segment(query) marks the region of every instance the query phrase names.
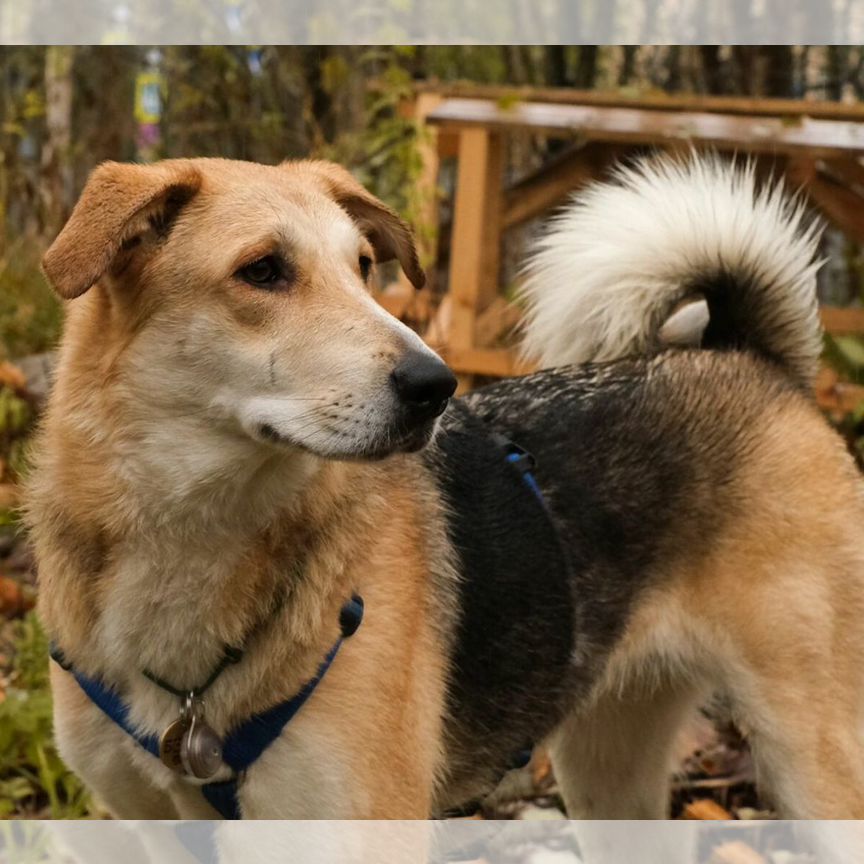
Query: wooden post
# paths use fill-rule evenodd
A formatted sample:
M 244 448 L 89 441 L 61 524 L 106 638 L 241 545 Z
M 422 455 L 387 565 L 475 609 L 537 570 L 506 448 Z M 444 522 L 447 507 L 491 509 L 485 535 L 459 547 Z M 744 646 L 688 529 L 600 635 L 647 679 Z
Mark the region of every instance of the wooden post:
M 849 185 L 821 171 L 815 159 L 797 158 L 788 160 L 787 175 L 794 184 L 802 187 L 811 200 L 819 207 L 825 216 L 849 236 L 859 242 L 864 242 L 864 198 Z
M 460 132 L 458 172 L 454 207 L 449 278 L 449 290 L 452 304 L 447 344 L 460 352 L 475 348 L 476 319 L 479 313 L 497 295 L 500 257 L 503 168 L 503 142 L 500 134 L 483 128 L 467 128 Z M 469 389 L 472 382 L 471 376 L 463 375 L 460 379 L 460 389 Z

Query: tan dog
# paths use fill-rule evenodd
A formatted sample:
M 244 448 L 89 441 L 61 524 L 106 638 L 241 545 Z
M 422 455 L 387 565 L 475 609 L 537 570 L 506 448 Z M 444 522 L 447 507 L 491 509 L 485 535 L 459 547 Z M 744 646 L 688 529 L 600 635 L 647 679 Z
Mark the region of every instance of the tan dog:
M 772 256 L 788 255 L 774 288 L 806 279 L 812 306 L 812 240 L 781 205 L 775 214 L 797 245 L 779 250 L 751 189 L 742 185 L 739 219 L 758 220 L 765 243 L 738 255 L 706 227 L 700 254 L 721 264 L 729 286 L 671 271 L 663 278 L 678 285 L 676 303 L 699 287 L 711 312 L 706 349 L 552 372 L 503 383 L 452 406 L 433 445 L 425 449 L 456 382 L 415 335 L 380 309 L 367 292 L 372 263 L 396 257 L 416 286 L 423 281 L 408 226 L 336 166 L 308 161 L 273 167 L 219 160 L 180 160 L 145 166 L 106 164 L 95 171 L 68 224 L 44 259 L 46 274 L 70 305 L 57 379 L 40 439 L 29 510 L 39 563 L 41 615 L 72 669 L 118 693 L 136 730 L 157 736 L 178 720 L 178 698 L 151 679 L 192 690 L 218 666 L 225 646 L 243 645 L 244 659 L 224 670 L 204 697 L 207 722 L 221 738 L 253 715 L 291 698 L 312 677 L 339 634 L 339 608 L 356 591 L 367 606 L 364 624 L 341 650 L 315 693 L 238 783 L 241 814 L 253 818 L 424 818 L 486 793 L 520 745 L 549 737 L 568 808 L 573 816 L 642 818 L 664 815 L 670 742 L 686 713 L 713 687 L 728 691 L 752 740 L 767 787 L 788 816 L 864 817 L 861 672 L 864 655 L 864 509 L 860 479 L 839 440 L 804 394 L 813 365 L 814 317 L 765 313 L 779 302 L 756 274 L 735 270 L 753 259 L 771 273 Z M 92 702 L 69 672 L 54 664 L 56 731 L 62 755 L 118 817 L 212 817 L 198 782 L 162 764 Z M 499 462 L 486 430 L 500 432 L 535 453 L 548 517 L 514 478 L 478 469 L 484 453 Z M 545 518 L 559 534 L 568 564 L 530 569 L 550 544 L 538 542 Z M 513 526 L 506 555 L 484 527 L 492 515 Z M 717 314 L 745 298 L 749 320 Z M 658 184 L 633 192 L 655 210 Z M 694 197 L 700 195 L 699 173 L 682 171 Z M 539 528 L 519 537 L 530 518 Z

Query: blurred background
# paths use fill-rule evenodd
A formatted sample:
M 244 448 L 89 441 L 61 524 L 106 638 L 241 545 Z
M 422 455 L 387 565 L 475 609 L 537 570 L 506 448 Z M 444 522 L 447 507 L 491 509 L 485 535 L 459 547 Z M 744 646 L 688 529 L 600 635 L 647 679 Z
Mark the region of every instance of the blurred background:
M 457 369 L 463 389 L 525 369 L 513 352 L 519 261 L 551 212 L 581 185 L 607 173 L 614 161 L 652 151 L 704 147 L 753 156 L 764 175 L 784 176 L 793 187 L 805 187 L 809 207 L 827 222 L 819 287 L 827 330 L 825 368 L 818 390 L 820 403 L 860 459 L 864 397 L 864 253 L 864 49 L 856 46 L 705 46 L 269 47 L 256 46 L 130 47 L 109 44 L 96 47 L 0 47 L 0 816 L 81 816 L 98 812 L 60 762 L 51 742 L 45 639 L 32 612 L 36 591 L 32 562 L 18 527 L 19 483 L 27 469 L 27 444 L 50 382 L 52 358 L 63 313 L 39 271 L 40 256 L 64 223 L 91 168 L 105 159 L 145 161 L 181 156 L 219 156 L 268 162 L 307 156 L 337 160 L 416 225 L 430 288 L 417 296 L 389 269 L 377 290 L 381 304 L 416 328 Z M 719 706 L 712 706 L 682 743 L 674 811 L 694 818 L 760 815 L 767 805 L 756 798 L 747 748 Z M 539 753 L 508 795 L 486 813 L 504 817 L 560 807 L 547 760 Z M 117 19 L 105 41 L 124 41 L 123 21 Z

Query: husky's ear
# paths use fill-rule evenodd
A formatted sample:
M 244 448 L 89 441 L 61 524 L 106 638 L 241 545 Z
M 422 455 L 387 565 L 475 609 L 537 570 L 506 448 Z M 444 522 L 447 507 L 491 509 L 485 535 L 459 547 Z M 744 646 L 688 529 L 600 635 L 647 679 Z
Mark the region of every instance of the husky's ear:
M 328 194 L 355 220 L 374 248 L 377 261 L 382 262 L 397 259 L 406 275 L 416 288 L 422 288 L 425 283 L 425 274 L 419 263 L 414 234 L 410 226 L 391 208 L 370 193 L 344 168 L 332 162 L 320 161 L 312 161 L 303 163 L 292 163 L 297 168 L 308 167 L 324 186 Z
M 130 249 L 139 243 L 142 234 L 147 231 L 163 232 L 181 206 L 191 198 L 200 187 L 201 179 L 199 171 L 184 160 L 172 160 L 151 165 L 143 165 L 108 162 L 102 164 L 93 171 L 68 221 L 43 258 L 42 264 L 45 274 L 59 295 L 65 299 L 72 299 L 84 293 L 108 271 L 121 249 Z

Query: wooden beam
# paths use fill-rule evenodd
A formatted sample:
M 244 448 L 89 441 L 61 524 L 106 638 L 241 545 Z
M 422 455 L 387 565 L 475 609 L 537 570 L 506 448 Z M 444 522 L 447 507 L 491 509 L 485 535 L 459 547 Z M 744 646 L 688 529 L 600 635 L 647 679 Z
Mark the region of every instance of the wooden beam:
M 794 184 L 800 186 L 823 214 L 846 234 L 860 242 L 864 242 L 864 198 L 840 181 L 820 171 L 817 163 L 812 159 L 790 159 L 787 169 L 787 175 Z
M 850 308 L 821 306 L 820 313 L 822 324 L 826 332 L 833 335 L 864 335 L 864 308 Z
M 693 94 L 670 94 L 630 87 L 618 90 L 581 90 L 570 88 L 549 88 L 484 85 L 464 81 L 443 83 L 437 82 L 422 82 L 416 85 L 417 92 L 433 92 L 446 98 L 462 98 L 489 99 L 506 105 L 522 101 L 545 102 L 553 104 L 629 107 L 647 110 L 694 111 L 762 116 L 793 117 L 808 116 L 817 118 L 864 122 L 864 104 L 857 102 L 767 98 L 754 98 L 734 96 L 712 96 Z
M 438 139 L 438 156 L 439 160 L 443 160 L 458 157 L 459 143 L 459 135 L 455 133 L 441 130 Z
M 506 193 L 502 228 L 507 229 L 536 217 L 560 202 L 571 192 L 597 178 L 614 161 L 618 159 L 622 151 L 618 148 L 593 142 L 585 146 L 570 150 L 513 186 Z
M 833 159 L 825 162 L 825 168 L 829 174 L 832 174 L 848 185 L 858 187 L 857 191 L 864 192 L 864 166 L 858 159 L 850 158 L 843 159 Z
M 448 346 L 458 349 L 474 348 L 476 316 L 497 293 L 499 275 L 501 206 L 503 194 L 503 142 L 499 135 L 484 129 L 469 129 L 461 133 L 451 246 L 449 281 L 449 291 L 452 303 Z
M 443 358 L 454 372 L 465 375 L 483 375 L 493 377 L 509 377 L 529 374 L 537 369 L 537 365 L 520 360 L 516 352 L 510 349 L 482 349 L 476 348 L 462 349 L 448 346 L 440 352 Z
M 447 128 L 483 128 L 489 130 L 526 130 L 561 136 L 579 135 L 584 139 L 638 145 L 669 146 L 685 141 L 722 148 L 758 152 L 804 154 L 811 158 L 835 158 L 864 152 L 864 123 L 799 117 L 792 123 L 780 118 L 687 112 L 520 102 L 508 107 L 488 100 L 451 98 L 444 101 L 429 117 L 429 122 Z
M 520 322 L 523 314 L 520 308 L 499 295 L 489 305 L 477 318 L 475 332 L 475 340 L 478 347 L 488 347 L 513 330 Z

